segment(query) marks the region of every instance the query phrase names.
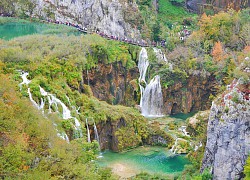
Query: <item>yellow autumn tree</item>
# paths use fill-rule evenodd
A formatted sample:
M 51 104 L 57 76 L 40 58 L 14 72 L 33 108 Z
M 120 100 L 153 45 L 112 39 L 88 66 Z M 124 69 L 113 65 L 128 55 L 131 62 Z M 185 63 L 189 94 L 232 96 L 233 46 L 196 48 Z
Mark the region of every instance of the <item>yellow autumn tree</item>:
M 224 56 L 224 54 L 222 44 L 219 40 L 218 42 L 216 42 L 214 46 L 212 51 L 212 55 L 214 60 L 219 62 L 219 61 L 223 60 Z

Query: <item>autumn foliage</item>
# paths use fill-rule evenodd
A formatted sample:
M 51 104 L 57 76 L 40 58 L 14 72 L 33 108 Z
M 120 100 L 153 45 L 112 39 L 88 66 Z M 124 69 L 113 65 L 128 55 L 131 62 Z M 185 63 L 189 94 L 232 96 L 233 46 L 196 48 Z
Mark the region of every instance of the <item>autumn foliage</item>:
M 212 55 L 214 60 L 217 61 L 222 61 L 226 56 L 224 55 L 223 46 L 222 48 L 222 44 L 219 40 L 218 42 L 216 42 L 212 51 Z

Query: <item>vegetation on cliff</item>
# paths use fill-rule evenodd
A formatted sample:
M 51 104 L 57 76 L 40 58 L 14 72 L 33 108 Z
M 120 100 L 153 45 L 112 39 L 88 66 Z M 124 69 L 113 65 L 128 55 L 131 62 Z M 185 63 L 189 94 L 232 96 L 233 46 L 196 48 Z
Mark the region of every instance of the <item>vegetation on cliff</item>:
M 90 179 L 113 179 L 110 170 L 106 169 L 101 169 L 92 162 L 90 161 L 96 159 L 96 152 L 98 151 L 98 147 L 96 143 L 86 143 L 81 139 L 74 140 L 69 144 L 58 137 L 50 119 L 43 117 L 39 111 L 30 103 L 28 99 L 23 97 L 18 91 L 17 83 L 11 79 L 13 75 L 9 74 L 2 74 L 3 65 L 1 62 L 0 89 L 0 132 L 0 175 L 2 179 L 7 177 L 13 179 L 19 178 L 26 179 L 49 179 L 53 178 L 58 179 L 81 179 L 85 178 Z
M 106 40 L 97 35 L 71 36 L 34 35 L 32 36 L 22 37 L 7 41 L 0 40 L 0 101 L 0 109 L 4 109 L 0 114 L 1 131 L 0 136 L 0 175 L 4 177 L 10 176 L 14 178 L 18 176 L 29 179 L 41 177 L 47 179 L 51 177 L 58 178 L 80 178 L 87 177 L 91 179 L 113 179 L 110 171 L 98 168 L 91 160 L 95 159 L 95 153 L 97 149 L 96 143 L 86 143 L 86 138 L 75 139 L 73 119 L 65 120 L 53 114 L 46 118 L 42 116 L 27 100 L 27 87 L 22 88 L 20 95 L 17 85 L 21 80 L 18 70 L 23 70 L 29 72 L 30 86 L 31 92 L 35 101 L 39 103 L 42 96 L 39 87 L 40 86 L 49 92 L 54 94 L 68 106 L 71 104 L 80 108 L 80 113 L 75 115 L 81 122 L 83 132 L 86 133 L 85 126 L 85 117 L 93 117 L 96 123 L 125 121 L 114 134 L 117 139 L 117 151 L 121 151 L 127 148 L 131 148 L 150 141 L 150 136 L 159 135 L 167 139 L 167 145 L 171 145 L 174 141 L 168 134 L 155 127 L 149 127 L 144 119 L 135 108 L 119 106 L 112 106 L 93 97 L 91 90 L 83 81 L 82 72 L 94 68 L 98 68 L 99 63 L 106 64 L 121 62 L 123 66 L 129 69 L 136 67 L 137 60 L 140 47 L 130 45 L 120 42 Z M 149 69 L 149 75 L 161 74 L 162 84 L 167 89 L 180 83 L 185 86 L 190 76 L 207 77 L 213 77 L 218 84 L 207 100 L 212 101 L 218 92 L 224 91 L 226 86 L 235 78 L 241 79 L 245 83 L 242 87 L 242 92 L 249 89 L 249 72 L 244 70 L 249 67 L 249 60 L 244 60 L 246 56 L 250 56 L 249 23 L 249 8 L 238 12 L 231 10 L 211 16 L 203 15 L 198 23 L 199 27 L 188 39 L 183 42 L 177 37 L 172 36 L 168 38 L 167 44 L 168 60 L 173 66 L 173 70 L 169 69 L 169 64 L 156 62 L 151 50 L 149 57 L 153 65 Z M 171 26 L 176 14 L 182 15 L 187 13 L 180 9 L 170 9 L 174 11 L 168 13 L 166 1 L 159 1 L 160 7 L 156 16 L 152 10 L 148 14 L 148 9 L 153 8 L 149 1 L 140 1 L 140 9 L 146 25 L 140 27 L 144 37 L 159 40 L 166 37 L 170 31 L 176 33 L 181 29 L 180 26 Z M 184 171 L 182 177 L 201 179 L 207 179 L 211 178 L 210 174 L 206 171 L 201 175 L 197 172 L 201 165 L 201 160 L 204 150 L 204 146 L 197 151 L 191 152 L 189 156 L 193 164 Z M 205 142 L 206 120 L 199 116 L 198 128 L 188 127 L 190 133 L 199 141 Z M 66 131 L 72 141 L 68 144 L 57 137 L 50 118 L 59 123 L 57 127 Z M 232 101 L 239 102 L 238 96 L 232 96 Z M 172 19 L 167 22 L 165 18 L 171 14 Z M 248 177 L 248 162 L 244 171 Z M 0 19 L 0 24 L 10 20 Z M 144 178 L 143 173 L 138 178 Z M 224 112 L 229 111 L 225 106 Z M 195 21 L 193 18 L 186 21 Z M 70 98 L 69 102 L 65 94 Z M 241 63 L 244 66 L 238 67 Z M 27 4 L 26 8 L 31 8 Z

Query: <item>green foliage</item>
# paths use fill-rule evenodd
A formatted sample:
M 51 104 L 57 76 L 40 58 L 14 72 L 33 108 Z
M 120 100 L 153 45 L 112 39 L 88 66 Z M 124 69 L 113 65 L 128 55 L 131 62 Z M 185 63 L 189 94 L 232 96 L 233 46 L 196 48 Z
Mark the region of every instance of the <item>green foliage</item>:
M 145 172 L 140 172 L 142 173 L 138 174 L 134 177 L 132 177 L 132 180 L 171 180 L 174 178 L 170 176 L 156 174 L 152 175 Z
M 246 177 L 244 178 L 247 180 L 249 180 L 250 178 L 250 157 L 249 155 L 246 161 L 246 163 L 244 167 L 244 173 Z
M 205 169 L 202 174 L 199 175 L 194 177 L 193 179 L 196 180 L 212 180 L 213 178 L 212 174 L 210 173 L 208 169 Z
M 234 92 L 232 96 L 232 100 L 233 102 L 238 104 L 240 102 L 239 98 L 239 94 L 236 92 Z
M 98 149 L 98 145 L 96 142 L 90 143 L 83 143 L 83 139 L 74 140 L 69 144 L 58 138 L 51 120 L 43 117 L 32 105 L 27 99 L 21 97 L 17 90 L 16 82 L 12 81 L 9 75 L 0 74 L 0 110 L 0 150 L 0 173 L 3 178 L 20 179 L 56 179 L 60 178 L 67 179 L 92 179 L 114 179 L 111 174 L 111 171 L 106 169 L 103 170 L 95 165 L 91 160 L 95 159 Z
M 181 22 L 184 16 L 185 17 L 193 17 L 194 15 L 194 14 L 189 13 L 182 7 L 172 5 L 170 1 L 168 0 L 159 0 L 159 12 L 158 19 L 162 21 L 165 24 L 167 24 L 167 22 L 171 22 L 173 24 L 175 22 Z M 182 0 L 178 0 L 176 1 L 180 1 Z

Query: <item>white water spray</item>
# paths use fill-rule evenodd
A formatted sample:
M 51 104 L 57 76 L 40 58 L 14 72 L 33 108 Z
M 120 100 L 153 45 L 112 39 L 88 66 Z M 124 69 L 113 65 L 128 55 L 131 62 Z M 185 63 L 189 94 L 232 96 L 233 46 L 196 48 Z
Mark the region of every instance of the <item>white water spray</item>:
M 44 108 L 46 101 L 46 97 L 45 99 L 46 96 L 49 104 L 49 113 L 53 112 L 52 111 L 52 105 L 54 105 L 57 113 L 58 111 L 59 113 L 58 106 L 58 105 L 62 107 L 62 116 L 64 120 L 68 119 L 73 118 L 75 122 L 75 128 L 79 133 L 81 138 L 82 136 L 82 132 L 80 123 L 76 117 L 71 116 L 71 112 L 65 104 L 60 100 L 53 95 L 47 92 L 41 87 L 40 88 L 40 92 L 41 94 L 44 98 L 41 98 L 41 103 L 40 105 L 33 99 L 32 94 L 29 87 L 27 93 L 29 94 L 29 98 L 32 103 L 38 110 L 42 110 L 42 111 L 44 115 Z M 27 72 L 23 72 L 21 75 L 21 77 L 23 81 L 19 84 L 20 88 L 21 89 L 22 89 L 22 85 L 24 84 L 28 85 L 31 81 L 27 79 L 28 74 Z M 66 133 L 65 132 L 61 133 L 58 132 L 57 135 L 62 138 L 69 142 L 69 139 Z M 56 130 L 58 131 L 57 128 Z
M 99 145 L 100 148 L 100 146 L 99 136 L 98 131 L 95 123 L 94 121 L 94 126 L 95 138 L 97 141 Z
M 139 58 L 138 66 L 140 74 L 139 79 L 139 84 L 141 95 L 140 105 L 141 109 L 142 115 L 146 117 L 159 117 L 163 116 L 162 112 L 163 104 L 163 98 L 161 88 L 160 80 L 160 76 L 158 75 L 157 75 L 151 80 L 149 84 L 147 84 L 146 79 L 147 67 L 148 69 L 149 64 L 147 52 L 145 48 L 142 48 Z M 143 86 L 141 83 L 145 83 L 145 89 Z
M 160 82 L 160 76 L 156 75 L 145 88 L 144 93 L 142 99 L 142 105 L 141 107 L 142 115 L 149 117 L 151 116 L 156 117 L 161 117 L 162 115 L 163 100 L 162 95 L 161 87 Z

